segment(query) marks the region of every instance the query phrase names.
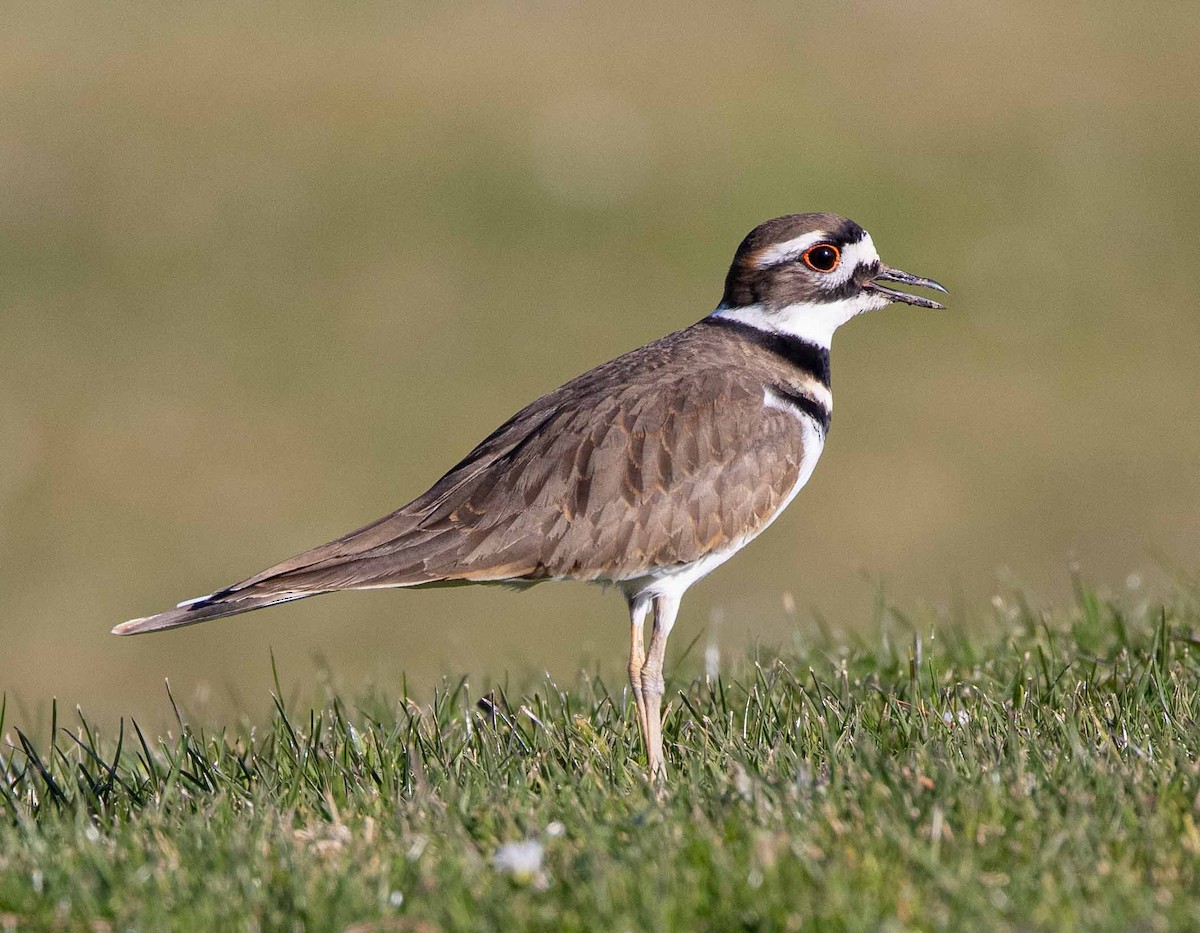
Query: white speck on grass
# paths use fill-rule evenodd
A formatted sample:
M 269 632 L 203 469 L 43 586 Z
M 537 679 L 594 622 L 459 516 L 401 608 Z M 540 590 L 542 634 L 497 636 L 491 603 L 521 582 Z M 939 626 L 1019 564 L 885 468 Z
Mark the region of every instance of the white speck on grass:
M 750 800 L 754 789 L 752 779 L 744 767 L 739 763 L 735 763 L 734 767 L 733 780 L 734 786 L 739 796 L 746 800 Z
M 493 857 L 493 867 L 498 871 L 509 874 L 521 881 L 532 881 L 541 870 L 544 848 L 542 844 L 534 839 L 520 842 L 505 843 L 498 848 Z
M 388 900 L 389 904 L 394 908 L 400 908 L 404 902 L 404 896 L 402 892 L 398 890 L 394 890 L 390 892 Z
M 424 852 L 428 844 L 428 838 L 422 835 L 417 835 L 414 839 L 407 852 L 406 856 L 409 861 L 416 861 L 420 859 Z
M 715 640 L 710 640 L 705 649 L 704 659 L 706 679 L 711 682 L 718 677 L 720 672 L 720 650 L 718 645 Z
M 520 708 L 519 712 L 524 715 L 540 728 L 545 729 L 543 722 L 526 706 L 522 705 Z
M 565 825 L 559 821 L 553 821 L 546 826 L 545 833 L 548 838 L 558 838 L 563 836 L 566 830 Z
M 718 607 L 712 610 L 708 630 L 708 638 L 704 654 L 706 680 L 710 683 L 719 676 L 720 664 L 720 650 L 718 632 L 720 627 L 724 620 L 724 611 Z

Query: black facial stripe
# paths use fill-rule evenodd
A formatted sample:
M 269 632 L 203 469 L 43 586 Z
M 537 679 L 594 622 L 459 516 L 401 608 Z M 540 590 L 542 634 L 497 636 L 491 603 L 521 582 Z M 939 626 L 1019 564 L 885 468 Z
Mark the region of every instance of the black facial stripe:
M 781 358 L 814 378 L 828 389 L 831 380 L 829 350 L 794 336 L 761 330 L 753 325 L 716 315 L 710 315 L 701 322 L 711 326 L 723 327 L 737 333 L 743 338 Z
M 861 265 L 855 269 L 848 279 L 831 289 L 822 288 L 815 301 L 835 301 L 849 299 L 862 293 L 864 283 L 874 276 L 880 267 L 879 261 L 875 261 L 869 264 Z
M 831 421 L 831 412 L 822 404 L 808 396 L 793 391 L 783 386 L 775 385 L 770 388 L 774 393 L 801 412 L 809 416 L 819 425 L 822 435 L 827 435 Z
M 861 241 L 865 236 L 865 230 L 860 225 L 849 219 L 845 219 L 836 231 L 829 231 L 833 237 L 833 242 L 841 246 L 852 244 Z

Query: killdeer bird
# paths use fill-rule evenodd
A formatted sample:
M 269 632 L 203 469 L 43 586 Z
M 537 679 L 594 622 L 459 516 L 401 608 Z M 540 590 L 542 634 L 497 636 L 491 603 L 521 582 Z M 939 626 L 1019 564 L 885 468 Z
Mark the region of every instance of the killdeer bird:
M 626 598 L 631 624 L 629 678 L 652 777 L 664 773 L 661 721 L 664 655 L 684 592 L 765 530 L 807 482 L 824 447 L 832 410 L 829 356 L 833 331 L 853 317 L 897 301 L 935 310 L 942 304 L 889 287 L 898 284 L 947 291 L 939 283 L 883 265 L 867 232 L 851 220 L 829 213 L 806 213 L 774 218 L 751 231 L 736 250 L 719 307 L 701 321 L 593 368 L 525 407 L 483 440 L 424 494 L 369 525 L 175 609 L 120 624 L 112 631 L 124 635 L 170 629 L 334 591 L 485 583 L 524 586 L 552 580 L 579 580 L 615 586 Z M 649 647 L 644 643 L 644 623 L 653 608 Z

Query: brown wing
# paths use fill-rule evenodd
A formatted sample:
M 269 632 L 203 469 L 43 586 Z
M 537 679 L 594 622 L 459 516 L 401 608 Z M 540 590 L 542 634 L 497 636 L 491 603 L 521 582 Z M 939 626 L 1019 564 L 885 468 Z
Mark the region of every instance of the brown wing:
M 797 479 L 802 452 L 797 421 L 782 412 L 764 408 L 762 383 L 747 384 L 719 371 L 628 387 L 589 406 L 562 410 L 507 465 L 453 496 L 431 518 L 431 526 L 440 529 L 463 523 L 462 542 L 447 555 L 447 565 L 435 558 L 429 569 L 440 575 L 477 580 L 507 576 L 622 580 L 641 576 L 652 569 L 695 561 L 757 530 L 774 514 Z
M 344 589 L 561 578 L 616 581 L 640 576 L 652 568 L 692 562 L 758 530 L 774 514 L 796 482 L 804 453 L 799 422 L 786 412 L 764 407 L 763 378 L 741 358 L 724 360 L 711 344 L 710 329 L 689 328 L 597 367 L 526 407 L 494 432 L 424 494 L 388 516 L 332 542 L 299 555 L 189 607 L 126 624 L 125 632 L 147 631 L 230 614 L 291 598 Z
M 377 523 L 262 573 L 244 586 L 270 582 L 310 590 L 425 584 L 459 581 L 535 580 L 557 578 L 620 580 L 638 576 L 655 567 L 692 562 L 758 530 L 776 512 L 798 477 L 803 451 L 799 422 L 787 413 L 764 407 L 762 380 L 724 367 L 698 371 L 651 371 L 617 382 L 607 379 L 594 386 L 568 386 L 518 414 L 424 495 Z

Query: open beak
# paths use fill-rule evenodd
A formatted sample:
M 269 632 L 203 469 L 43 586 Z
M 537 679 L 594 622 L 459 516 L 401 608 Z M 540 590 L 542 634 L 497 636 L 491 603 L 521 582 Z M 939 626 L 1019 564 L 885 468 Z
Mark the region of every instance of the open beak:
M 885 266 L 883 266 L 880 272 L 864 284 L 864 288 L 881 293 L 891 300 L 903 302 L 920 307 L 932 309 L 943 309 L 945 306 L 933 300 L 886 287 L 882 282 L 894 282 L 906 285 L 930 289 L 944 293 L 948 293 L 947 289 L 938 282 Z

